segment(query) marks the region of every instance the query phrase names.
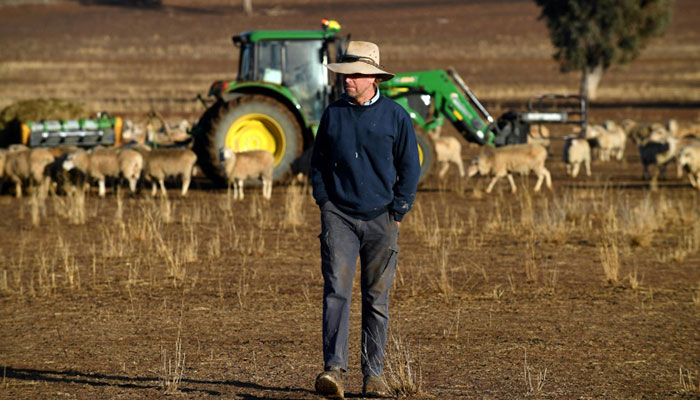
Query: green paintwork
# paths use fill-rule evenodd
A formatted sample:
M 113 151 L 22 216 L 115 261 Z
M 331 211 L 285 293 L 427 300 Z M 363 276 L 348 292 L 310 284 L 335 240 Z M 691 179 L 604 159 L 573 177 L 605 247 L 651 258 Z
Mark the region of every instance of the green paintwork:
M 403 106 L 410 114 L 415 124 L 426 131 L 432 130 L 442 126 L 446 119 L 450 121 L 461 134 L 468 140 L 482 144 L 493 145 L 494 135 L 489 121 L 479 114 L 478 108 L 467 95 L 468 89 L 462 90 L 449 73 L 444 70 L 429 70 L 397 74 L 392 80 L 380 83 L 380 88 L 383 94 L 393 99 Z M 429 96 L 429 104 L 423 112 L 416 110 L 408 100 L 411 95 L 415 101 L 420 101 L 420 96 Z

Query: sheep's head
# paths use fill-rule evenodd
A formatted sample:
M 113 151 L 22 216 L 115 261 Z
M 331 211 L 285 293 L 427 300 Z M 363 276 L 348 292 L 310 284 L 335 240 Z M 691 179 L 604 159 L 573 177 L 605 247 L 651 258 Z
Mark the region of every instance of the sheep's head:
M 679 128 L 679 126 L 677 120 L 672 118 L 667 121 L 666 128 L 669 132 L 673 136 L 677 135 Z
M 67 171 L 68 171 L 74 168 L 75 166 L 74 160 L 77 153 L 72 153 L 68 155 L 67 155 L 65 159 L 62 164 L 62 168 Z
M 84 150 L 80 149 L 78 150 L 72 151 L 65 155 L 64 159 L 62 163 L 62 168 L 67 171 L 76 168 L 83 170 L 84 172 L 88 166 L 89 162 L 88 153 Z
M 689 166 L 689 165 L 693 164 L 694 153 L 692 149 L 690 148 L 683 148 L 679 157 L 679 164 L 683 167 Z
M 469 166 L 467 170 L 467 175 L 470 179 L 472 177 L 481 171 L 480 166 L 480 159 L 483 157 L 477 156 L 472 161 Z
M 224 147 L 219 150 L 219 160 L 222 162 L 228 160 L 235 159 L 235 154 L 234 150 L 228 147 Z
M 630 134 L 633 129 L 633 128 L 637 126 L 637 124 L 634 120 L 630 119 L 624 119 L 621 123 L 621 125 L 626 134 Z
M 585 138 L 590 139 L 594 139 L 599 137 L 601 133 L 601 132 L 604 128 L 602 126 L 594 125 L 588 125 L 586 129 L 585 136 Z
M 177 125 L 177 129 L 182 130 L 180 131 L 186 132 L 191 129 L 192 126 L 191 125 L 189 121 L 185 119 L 182 119 Z

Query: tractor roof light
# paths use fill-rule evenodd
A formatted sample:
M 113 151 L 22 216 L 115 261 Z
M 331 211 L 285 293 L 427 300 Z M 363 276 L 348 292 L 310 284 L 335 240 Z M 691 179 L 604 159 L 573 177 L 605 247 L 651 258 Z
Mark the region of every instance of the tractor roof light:
M 322 27 L 325 31 L 332 32 L 338 32 L 342 29 L 341 28 L 340 24 L 335 20 L 331 20 L 323 18 L 321 22 L 322 23 Z

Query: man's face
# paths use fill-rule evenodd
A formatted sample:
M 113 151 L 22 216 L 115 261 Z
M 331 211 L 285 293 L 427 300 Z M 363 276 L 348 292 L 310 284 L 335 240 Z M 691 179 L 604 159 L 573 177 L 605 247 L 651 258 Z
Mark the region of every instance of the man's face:
M 346 94 L 353 98 L 359 102 L 369 101 L 375 93 L 373 84 L 377 78 L 373 75 L 353 74 L 344 75 L 344 85 Z

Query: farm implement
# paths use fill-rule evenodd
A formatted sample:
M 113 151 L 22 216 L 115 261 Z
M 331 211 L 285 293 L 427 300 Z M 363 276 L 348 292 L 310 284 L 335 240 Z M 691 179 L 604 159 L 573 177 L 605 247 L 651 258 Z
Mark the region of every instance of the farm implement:
M 54 120 L 38 121 L 24 121 L 21 125 L 21 143 L 30 147 L 45 147 L 68 146 L 91 147 L 99 145 L 110 146 L 121 146 L 122 119 L 118 117 L 112 117 L 104 112 L 95 118 L 87 119 Z

